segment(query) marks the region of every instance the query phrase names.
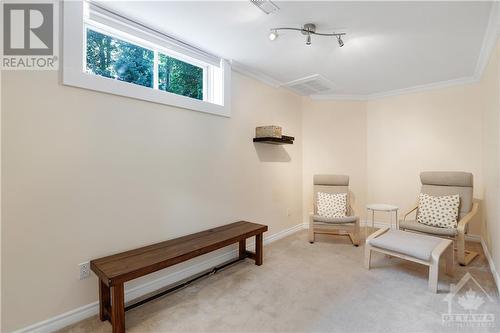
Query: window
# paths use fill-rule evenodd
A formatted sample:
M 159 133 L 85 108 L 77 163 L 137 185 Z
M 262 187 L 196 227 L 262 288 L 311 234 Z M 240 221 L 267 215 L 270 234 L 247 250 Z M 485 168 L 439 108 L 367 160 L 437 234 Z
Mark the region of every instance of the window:
M 203 100 L 203 68 L 190 64 L 169 56 L 160 53 L 158 63 L 158 89 L 181 95 Z
M 188 97 L 203 100 L 204 68 L 152 50 L 134 44 L 91 29 L 87 27 L 86 32 L 86 69 L 88 73 L 153 88 Z
M 80 1 L 73 1 L 64 6 L 64 61 L 63 80 L 65 84 L 189 109 L 221 115 L 229 116 L 230 65 L 227 61 L 172 38 L 114 13 L 92 2 Z
M 86 68 L 87 72 L 92 74 L 153 88 L 154 52 L 150 50 L 98 32 L 87 28 L 86 63 Z

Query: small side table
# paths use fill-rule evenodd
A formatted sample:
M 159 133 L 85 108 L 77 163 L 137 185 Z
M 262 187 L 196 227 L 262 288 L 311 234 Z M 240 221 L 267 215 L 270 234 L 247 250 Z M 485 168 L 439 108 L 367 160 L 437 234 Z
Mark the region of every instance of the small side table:
M 369 204 L 366 206 L 367 212 L 367 214 L 369 214 L 371 210 L 372 220 L 372 231 L 374 228 L 374 219 L 375 211 L 389 212 L 390 216 L 390 226 L 392 230 L 393 211 L 395 214 L 395 228 L 398 229 L 398 213 L 399 207 L 394 205 L 386 204 Z

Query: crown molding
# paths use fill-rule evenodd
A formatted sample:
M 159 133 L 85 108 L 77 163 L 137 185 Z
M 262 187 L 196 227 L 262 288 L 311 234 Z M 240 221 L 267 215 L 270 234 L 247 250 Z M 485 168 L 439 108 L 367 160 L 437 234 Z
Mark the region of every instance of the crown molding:
M 370 94 L 332 94 L 310 95 L 304 97 L 309 97 L 313 100 L 369 101 L 384 98 L 414 93 L 422 92 L 454 86 L 472 84 L 479 82 L 487 65 L 498 40 L 500 32 L 500 4 L 494 0 L 489 17 L 486 32 L 484 36 L 474 72 L 472 76 L 467 76 L 454 79 L 436 82 L 399 89 Z M 234 70 L 240 73 L 251 77 L 271 86 L 276 88 L 281 87 L 286 88 L 286 82 L 282 82 L 258 71 L 233 61 L 232 65 Z M 296 94 L 292 89 L 287 89 Z
M 488 22 L 486 33 L 483 39 L 482 45 L 478 59 L 476 65 L 474 76 L 478 81 L 482 78 L 483 73 L 488 63 L 491 56 L 492 52 L 496 45 L 500 31 L 500 6 L 496 0 L 492 6 Z
M 476 83 L 480 81 L 473 76 L 467 77 L 444 81 L 415 86 L 383 92 L 363 95 L 348 95 L 334 94 L 312 95 L 308 96 L 314 100 L 342 100 L 365 101 L 370 101 L 388 97 L 392 97 L 414 93 L 429 91 L 442 88 Z
M 233 60 L 232 62 L 231 60 L 231 66 L 233 70 L 241 74 L 248 76 L 264 83 L 272 87 L 277 88 L 282 87 L 283 83 L 257 70 L 251 68 L 247 66 Z
M 320 94 L 316 95 L 313 95 L 305 96 L 310 98 L 313 100 L 330 100 L 349 101 L 366 101 L 368 97 L 368 95 L 359 95 L 339 94 Z
M 437 82 L 421 85 L 414 86 L 406 88 L 398 89 L 380 93 L 370 94 L 365 97 L 367 101 L 396 96 L 429 91 L 439 89 L 455 86 L 465 85 L 477 83 L 479 80 L 472 76 L 470 77 L 466 77 L 455 79 Z

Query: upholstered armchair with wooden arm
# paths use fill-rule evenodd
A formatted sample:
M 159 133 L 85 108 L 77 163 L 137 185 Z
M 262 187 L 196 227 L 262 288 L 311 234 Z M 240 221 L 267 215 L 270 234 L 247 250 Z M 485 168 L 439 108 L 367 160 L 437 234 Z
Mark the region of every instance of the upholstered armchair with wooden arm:
M 314 212 L 310 213 L 309 222 L 309 239 L 310 243 L 314 243 L 315 239 L 315 234 L 323 234 L 342 235 L 349 236 L 353 245 L 358 246 L 359 244 L 359 219 L 355 214 L 350 202 L 349 187 L 349 176 L 341 175 L 315 175 L 313 179 L 314 207 Z M 318 210 L 316 204 L 319 192 L 332 194 L 339 193 L 347 193 L 347 199 L 346 216 L 342 217 L 337 217 L 331 218 L 318 215 Z
M 468 230 L 468 224 L 477 213 L 479 208 L 477 203 L 473 202 L 473 174 L 465 172 L 422 172 L 420 175 L 422 185 L 421 192 L 432 196 L 442 196 L 459 194 L 460 200 L 458 223 L 457 228 L 447 228 L 435 227 L 422 224 L 413 219 L 407 218 L 413 213 L 418 214 L 418 203 L 404 214 L 402 219 L 399 224 L 400 229 L 430 234 L 445 238 L 449 238 L 454 240 L 457 251 L 457 258 L 460 265 L 467 265 L 479 254 L 475 252 L 465 250 L 465 236 Z

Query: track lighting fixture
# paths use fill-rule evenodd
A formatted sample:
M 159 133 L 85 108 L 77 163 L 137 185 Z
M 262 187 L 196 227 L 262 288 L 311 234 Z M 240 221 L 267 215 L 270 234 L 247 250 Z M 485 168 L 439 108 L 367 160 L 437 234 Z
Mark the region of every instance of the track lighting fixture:
M 347 34 L 345 33 L 334 33 L 336 32 L 329 33 L 325 33 L 317 32 L 315 24 L 307 23 L 301 28 L 284 27 L 271 29 L 269 37 L 270 40 L 275 40 L 278 36 L 278 32 L 281 30 L 289 30 L 298 31 L 305 35 L 306 35 L 306 45 L 311 46 L 311 35 L 314 35 L 330 37 L 336 37 L 339 47 L 343 47 L 344 43 L 341 37 Z

